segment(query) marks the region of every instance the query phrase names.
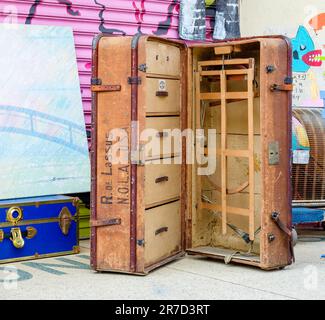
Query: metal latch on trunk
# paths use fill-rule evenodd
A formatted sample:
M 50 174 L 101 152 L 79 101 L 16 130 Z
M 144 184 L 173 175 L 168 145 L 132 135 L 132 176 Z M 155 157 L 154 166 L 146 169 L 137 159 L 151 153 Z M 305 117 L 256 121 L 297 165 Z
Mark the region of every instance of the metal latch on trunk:
M 131 85 L 140 85 L 141 83 L 141 78 L 139 77 L 128 77 L 128 84 Z
M 147 66 L 146 64 L 140 64 L 138 69 L 140 70 L 138 71 L 145 72 L 146 72 L 148 67 Z
M 64 235 L 68 235 L 73 218 L 73 217 L 68 208 L 67 207 L 63 207 L 59 215 L 59 225 L 61 230 Z
M 15 248 L 19 249 L 23 248 L 25 243 L 24 238 L 29 239 L 31 239 L 35 237 L 37 233 L 37 230 L 33 227 L 28 227 L 25 229 L 27 230 L 22 232 L 20 228 L 19 227 L 15 227 L 10 230 L 10 233 L 6 233 L 5 234 L 3 230 L 0 230 L 0 242 L 2 242 L 6 239 L 8 239 L 13 242 L 12 243 Z
M 37 230 L 33 227 L 27 227 L 25 232 L 21 232 L 21 229 L 17 227 L 18 228 L 12 228 L 11 231 L 11 235 L 10 239 L 12 242 L 15 248 L 20 249 L 24 247 L 25 242 L 23 238 L 24 237 L 28 239 L 31 239 L 36 236 L 37 232 Z
M 278 165 L 280 162 L 280 150 L 279 143 L 278 141 L 274 141 L 269 143 L 269 165 Z
M 23 248 L 24 244 L 25 243 L 23 238 L 22 235 L 20 228 L 13 228 L 12 227 L 11 232 L 12 237 L 10 239 L 12 242 L 14 246 L 14 247 L 18 249 Z

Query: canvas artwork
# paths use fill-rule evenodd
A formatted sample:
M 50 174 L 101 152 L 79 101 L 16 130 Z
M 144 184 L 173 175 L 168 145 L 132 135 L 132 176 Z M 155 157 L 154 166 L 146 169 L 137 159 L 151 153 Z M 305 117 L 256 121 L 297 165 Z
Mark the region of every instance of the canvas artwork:
M 298 119 L 293 116 L 292 119 L 292 148 L 293 160 L 293 164 L 308 164 L 310 160 L 310 144 L 307 132 L 305 128 Z
M 72 29 L 65 27 L 43 26 L 9 25 L 1 24 L 0 29 L 0 45 L 1 49 L 0 70 L 0 172 L 1 179 L 0 199 L 84 192 L 90 191 L 90 165 L 78 74 L 76 57 Z
M 289 1 L 275 0 L 271 2 L 267 0 L 251 0 L 249 1 L 241 1 L 240 5 L 241 25 L 241 33 L 243 37 L 247 37 L 265 35 L 284 35 L 290 38 L 292 47 L 292 65 L 294 89 L 292 94 L 294 107 L 313 108 L 323 108 L 323 116 L 325 119 L 325 29 L 325 1 L 321 0 L 299 1 Z M 290 19 L 288 19 L 288 13 L 290 13 Z M 249 14 L 252 12 L 256 13 L 253 15 Z
M 324 41 L 325 31 L 323 27 L 325 23 L 325 19 L 319 17 L 325 17 L 324 13 L 316 16 L 309 21 L 306 27 L 301 25 L 298 28 L 296 36 L 292 39 L 293 55 L 293 75 L 294 81 L 293 104 L 294 106 L 303 107 L 324 107 L 325 82 L 324 67 Z

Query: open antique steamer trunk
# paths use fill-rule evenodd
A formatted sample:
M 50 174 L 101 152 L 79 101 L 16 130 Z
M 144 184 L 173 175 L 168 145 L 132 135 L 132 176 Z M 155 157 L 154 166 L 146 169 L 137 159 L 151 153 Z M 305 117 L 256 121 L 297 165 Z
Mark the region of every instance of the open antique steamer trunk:
M 92 194 L 92 268 L 99 271 L 111 271 L 144 274 L 187 253 L 256 266 L 265 269 L 281 268 L 292 263 L 290 157 L 291 135 L 291 47 L 284 37 L 262 37 L 207 44 L 199 44 L 188 47 L 182 43 L 139 34 L 134 37 L 120 37 L 100 35 L 94 42 L 92 89 L 93 93 Z M 125 140 L 131 145 L 126 163 L 113 163 L 114 144 Z M 180 148 L 167 148 L 178 144 L 173 130 L 201 129 L 193 140 L 184 134 Z M 115 128 L 123 128 L 126 136 L 118 137 L 112 133 Z M 141 133 L 148 127 L 155 130 L 150 139 Z M 126 150 L 121 147 L 119 154 Z M 187 161 L 196 158 L 200 161 Z

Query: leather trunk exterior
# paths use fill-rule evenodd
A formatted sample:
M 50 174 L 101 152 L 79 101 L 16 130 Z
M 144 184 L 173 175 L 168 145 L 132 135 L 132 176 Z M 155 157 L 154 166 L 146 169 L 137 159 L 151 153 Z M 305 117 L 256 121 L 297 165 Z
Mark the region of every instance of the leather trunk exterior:
M 261 243 L 261 268 L 266 269 L 273 269 L 279 267 L 283 267 L 292 263 L 293 258 L 290 249 L 290 238 L 282 231 L 278 227 L 271 218 L 272 211 L 280 214 L 280 219 L 291 231 L 292 219 L 291 163 L 292 111 L 292 99 L 291 92 L 285 91 L 271 91 L 269 88 L 274 84 L 283 84 L 285 78 L 291 77 L 292 54 L 289 40 L 285 38 L 265 38 L 261 40 L 261 87 L 266 89 L 261 91 L 261 122 L 263 154 L 262 174 L 263 186 L 262 226 Z M 276 141 L 279 143 L 279 150 L 280 160 L 278 165 L 269 165 L 269 144 Z M 274 65 L 276 69 L 274 73 L 267 73 L 265 68 L 269 65 Z M 276 238 L 271 243 L 268 238 L 272 234 Z
M 123 183 L 123 188 L 129 189 L 127 202 L 119 203 L 115 200 L 117 196 L 117 189 L 120 184 L 118 174 L 120 166 L 111 166 L 106 154 L 110 148 L 106 141 L 110 130 L 117 128 L 126 128 L 130 133 L 131 117 L 130 113 L 131 99 L 131 86 L 127 84 L 127 79 L 130 75 L 131 65 L 131 37 L 124 38 L 100 36 L 94 40 L 93 57 L 93 78 L 100 78 L 103 83 L 116 84 L 121 85 L 121 92 L 93 93 L 92 138 L 92 149 L 91 153 L 92 159 L 91 220 L 118 218 L 122 220 L 120 225 L 99 228 L 91 226 L 91 266 L 96 270 L 103 270 L 130 271 L 130 191 L 131 183 L 130 179 L 131 169 L 129 164 L 125 169 L 127 182 Z
M 130 160 L 132 151 L 138 147 L 133 144 L 139 139 L 137 135 L 146 128 L 146 106 L 147 82 L 145 70 L 141 71 L 139 67 L 146 62 L 146 47 L 149 36 L 119 37 L 100 35 L 95 39 L 93 47 L 93 79 L 100 79 L 103 85 L 121 85 L 121 91 L 111 92 L 93 92 L 93 101 L 92 134 L 92 187 L 91 222 L 99 222 L 119 219 L 120 224 L 95 226 L 92 223 L 91 234 L 91 267 L 98 271 L 111 271 L 124 273 L 145 274 L 159 266 L 184 255 L 185 243 L 184 215 L 182 213 L 181 244 L 173 253 L 150 265 L 145 263 L 145 212 L 146 208 L 145 199 L 145 166 Z M 107 136 L 111 129 L 122 128 L 126 130 L 130 144 L 129 164 L 111 164 L 107 156 L 108 147 Z M 141 80 L 141 84 L 130 83 L 129 78 L 138 76 Z M 186 120 L 186 106 L 182 105 L 182 118 Z M 175 43 L 159 38 L 149 37 L 163 43 Z M 181 209 L 184 213 L 185 200 L 180 200 Z M 182 54 L 185 54 L 184 46 L 180 44 L 174 44 L 182 49 Z M 182 170 L 185 182 L 186 168 L 182 165 Z M 186 86 L 182 85 L 182 90 L 185 97 Z M 185 190 L 184 183 L 182 183 L 183 193 L 185 197 Z M 138 127 L 134 126 L 137 121 Z

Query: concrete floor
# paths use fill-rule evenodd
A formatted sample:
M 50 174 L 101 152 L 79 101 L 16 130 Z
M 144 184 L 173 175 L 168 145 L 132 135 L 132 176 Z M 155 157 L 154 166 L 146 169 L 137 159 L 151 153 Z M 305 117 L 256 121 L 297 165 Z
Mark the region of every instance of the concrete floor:
M 222 262 L 195 257 L 188 257 L 171 263 L 153 272 L 146 277 L 103 273 L 95 273 L 89 269 L 89 242 L 85 241 L 81 243 L 82 249 L 82 254 L 58 258 L 43 259 L 37 261 L 17 263 L 0 266 L 0 300 L 10 299 L 161 299 L 294 299 L 325 299 L 325 260 L 320 257 L 325 254 L 325 241 L 319 242 L 299 242 L 296 248 L 296 263 L 284 270 L 267 272 L 254 268 L 235 265 L 226 265 Z

